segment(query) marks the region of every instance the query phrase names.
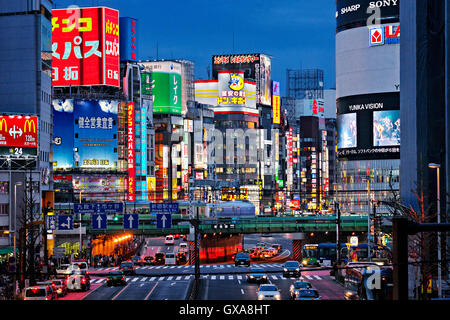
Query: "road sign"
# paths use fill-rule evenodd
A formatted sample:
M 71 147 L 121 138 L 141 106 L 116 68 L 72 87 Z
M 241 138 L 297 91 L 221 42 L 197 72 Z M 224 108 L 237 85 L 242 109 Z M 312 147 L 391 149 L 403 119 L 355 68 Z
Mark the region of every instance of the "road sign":
M 139 227 L 139 215 L 137 214 L 124 214 L 123 219 L 123 225 L 124 229 L 138 229 Z
M 157 229 L 162 229 L 171 228 L 172 226 L 172 217 L 170 213 L 162 213 L 156 215 L 156 220 L 157 224 L 156 225 Z
M 106 214 L 92 214 L 91 217 L 91 225 L 93 230 L 103 230 L 107 228 L 107 218 Z
M 178 203 L 174 202 L 176 203 L 150 203 L 150 212 L 153 213 L 178 213 L 179 209 L 179 207 Z
M 58 230 L 73 230 L 73 215 L 59 215 L 57 216 L 58 226 Z
M 46 227 L 47 230 L 56 230 L 56 216 L 54 215 L 50 215 L 52 216 L 47 216 Z
M 74 204 L 74 213 L 77 214 L 92 214 L 96 213 L 100 214 L 113 213 L 123 213 L 123 203 L 85 203 L 81 204 Z

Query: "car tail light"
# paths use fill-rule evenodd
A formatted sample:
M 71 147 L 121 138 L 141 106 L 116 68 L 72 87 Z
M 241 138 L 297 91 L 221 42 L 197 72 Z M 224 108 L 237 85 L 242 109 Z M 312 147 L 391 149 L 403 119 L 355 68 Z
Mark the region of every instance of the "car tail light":
M 47 296 L 46 298 L 45 296 L 45 300 L 49 300 L 51 299 Z
M 86 279 L 84 278 L 82 278 L 81 281 L 81 283 L 86 283 Z
M 120 279 L 123 281 L 124 280 L 124 276 Z

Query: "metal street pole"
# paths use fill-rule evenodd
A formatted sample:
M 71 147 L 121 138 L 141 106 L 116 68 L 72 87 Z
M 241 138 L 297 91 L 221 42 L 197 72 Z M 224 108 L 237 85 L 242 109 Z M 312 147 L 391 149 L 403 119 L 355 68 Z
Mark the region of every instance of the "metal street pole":
M 82 245 L 82 240 L 81 219 L 82 219 L 81 216 L 81 210 L 79 214 L 80 215 L 79 230 L 80 247 L 79 254 L 79 258 L 81 257 Z M 82 190 L 80 190 L 79 202 L 81 205 L 82 201 Z
M 439 231 L 437 235 L 438 247 L 438 256 L 437 254 L 438 262 L 438 297 L 441 298 L 442 296 L 442 279 L 441 258 L 441 234 Z M 433 169 L 437 169 L 437 223 L 439 224 L 441 223 L 440 206 L 440 164 L 430 163 L 428 166 Z
M 14 243 L 13 247 L 14 253 L 13 251 L 14 260 L 17 268 L 16 248 L 16 244 L 17 222 L 17 186 L 21 186 L 23 182 L 16 182 L 14 185 L 14 195 L 15 199 L 14 212 Z M 17 291 L 16 285 L 16 281 L 17 269 L 14 274 L 13 281 L 14 281 L 13 290 L 13 299 L 17 298 L 16 297 L 16 289 Z

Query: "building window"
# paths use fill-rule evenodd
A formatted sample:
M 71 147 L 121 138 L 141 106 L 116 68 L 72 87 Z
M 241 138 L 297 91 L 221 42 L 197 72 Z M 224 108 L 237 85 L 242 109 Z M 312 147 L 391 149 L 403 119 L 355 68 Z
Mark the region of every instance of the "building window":
M 0 194 L 9 194 L 9 182 L 7 181 L 0 181 Z
M 0 204 L 0 215 L 8 215 L 9 213 L 9 204 Z

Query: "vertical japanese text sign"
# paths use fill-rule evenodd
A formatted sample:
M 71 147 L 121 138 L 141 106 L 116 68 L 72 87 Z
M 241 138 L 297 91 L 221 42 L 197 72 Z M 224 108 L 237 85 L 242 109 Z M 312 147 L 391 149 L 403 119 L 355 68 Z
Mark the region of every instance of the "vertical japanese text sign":
M 127 133 L 128 139 L 128 201 L 135 201 L 135 115 L 134 102 L 129 102 L 128 105 L 127 115 L 128 125 L 128 135 Z
M 106 85 L 119 87 L 119 11 L 104 7 L 96 7 L 92 8 L 73 8 L 52 10 L 52 63 L 53 67 L 52 80 L 53 86 L 86 85 Z

